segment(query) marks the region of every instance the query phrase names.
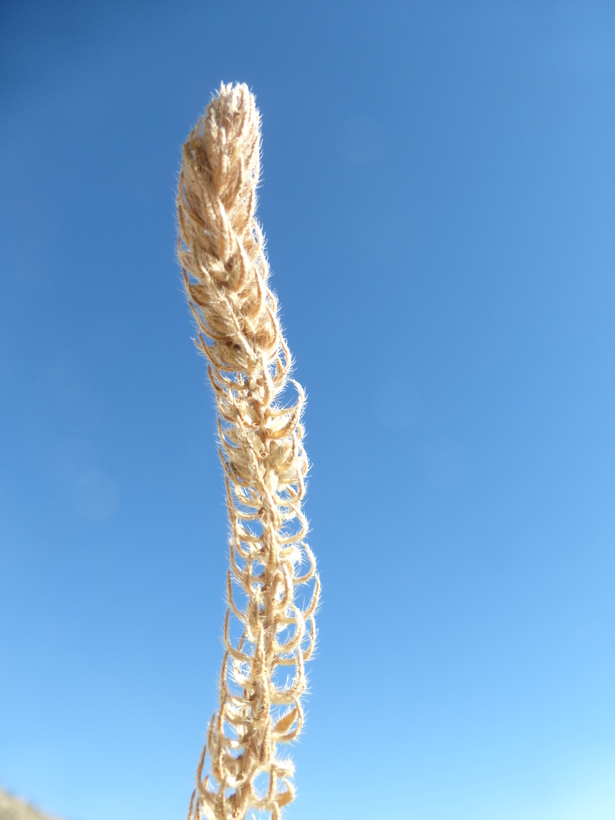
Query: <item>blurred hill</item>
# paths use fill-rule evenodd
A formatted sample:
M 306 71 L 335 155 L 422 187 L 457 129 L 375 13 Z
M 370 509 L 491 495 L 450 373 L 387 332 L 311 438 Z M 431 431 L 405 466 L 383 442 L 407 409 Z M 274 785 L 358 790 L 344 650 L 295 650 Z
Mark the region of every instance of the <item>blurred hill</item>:
M 27 803 L 11 795 L 0 789 L 0 820 L 58 820 L 42 813 Z

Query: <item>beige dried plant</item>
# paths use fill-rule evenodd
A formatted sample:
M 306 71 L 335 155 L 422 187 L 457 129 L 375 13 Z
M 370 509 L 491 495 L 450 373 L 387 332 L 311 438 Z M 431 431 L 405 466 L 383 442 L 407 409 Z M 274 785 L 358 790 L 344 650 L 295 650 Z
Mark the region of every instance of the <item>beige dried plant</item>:
M 225 476 L 230 529 L 230 567 L 227 583 L 228 608 L 224 628 L 225 653 L 220 678 L 220 707 L 211 720 L 189 812 L 190 820 L 243 820 L 250 809 L 279 820 L 282 808 L 294 799 L 293 764 L 277 747 L 297 738 L 305 718 L 301 700 L 306 688 L 305 664 L 313 650 L 315 638 L 314 616 L 320 589 L 313 553 L 305 542 L 308 526 L 302 508 L 308 464 L 302 441 L 303 390 L 290 376 L 292 359 L 281 329 L 276 298 L 268 285 L 270 272 L 262 232 L 256 217 L 261 148 L 260 115 L 248 87 L 223 84 L 184 144 L 178 196 L 179 252 L 187 295 L 198 330 L 196 345 L 207 359 L 209 376 L 217 401 L 220 454 Z M 291 403 L 286 397 L 291 383 L 297 391 Z

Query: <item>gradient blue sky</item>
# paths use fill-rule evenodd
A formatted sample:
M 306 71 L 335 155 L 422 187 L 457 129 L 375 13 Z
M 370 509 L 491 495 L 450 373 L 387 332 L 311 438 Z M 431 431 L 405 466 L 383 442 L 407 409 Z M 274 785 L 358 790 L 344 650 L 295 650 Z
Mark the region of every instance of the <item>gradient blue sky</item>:
M 260 211 L 297 376 L 308 390 L 307 446 L 313 465 L 307 508 L 324 585 L 319 654 L 312 666 L 307 730 L 294 750 L 299 798 L 286 815 L 294 820 L 611 820 L 615 806 L 615 3 L 344 0 L 104 2 L 5 0 L 0 5 L 0 379 L 0 783 L 70 820 L 167 820 L 184 816 L 206 727 L 216 702 L 226 560 L 226 513 L 214 439 L 214 415 L 203 363 L 195 353 L 175 259 L 174 196 L 182 142 L 220 81 L 246 81 L 255 92 L 264 119 L 264 175 Z

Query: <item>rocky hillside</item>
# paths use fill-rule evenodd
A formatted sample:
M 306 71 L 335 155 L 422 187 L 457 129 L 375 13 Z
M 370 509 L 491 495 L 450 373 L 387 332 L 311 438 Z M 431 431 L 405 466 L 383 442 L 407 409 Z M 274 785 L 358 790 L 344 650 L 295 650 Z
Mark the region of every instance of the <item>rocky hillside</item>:
M 54 820 L 54 819 L 42 813 L 27 803 L 0 790 L 0 820 Z

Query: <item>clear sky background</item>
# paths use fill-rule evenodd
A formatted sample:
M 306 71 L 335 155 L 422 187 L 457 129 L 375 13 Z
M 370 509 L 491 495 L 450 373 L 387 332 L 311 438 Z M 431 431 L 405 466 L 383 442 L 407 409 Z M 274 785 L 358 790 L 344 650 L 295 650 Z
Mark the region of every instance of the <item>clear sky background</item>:
M 264 121 L 264 175 L 260 212 L 297 377 L 308 389 L 307 446 L 313 465 L 307 507 L 324 586 L 318 658 L 312 663 L 307 729 L 294 750 L 299 798 L 286 814 L 294 820 L 612 820 L 615 805 L 615 3 L 553 2 L 216 0 L 111 2 L 5 0 L 0 5 L 0 784 L 71 820 L 167 820 L 184 817 L 209 717 L 214 710 L 220 660 L 227 530 L 222 481 L 214 440 L 214 413 L 203 362 L 196 354 L 176 262 L 174 196 L 183 140 L 221 81 L 245 81 L 255 91 Z

